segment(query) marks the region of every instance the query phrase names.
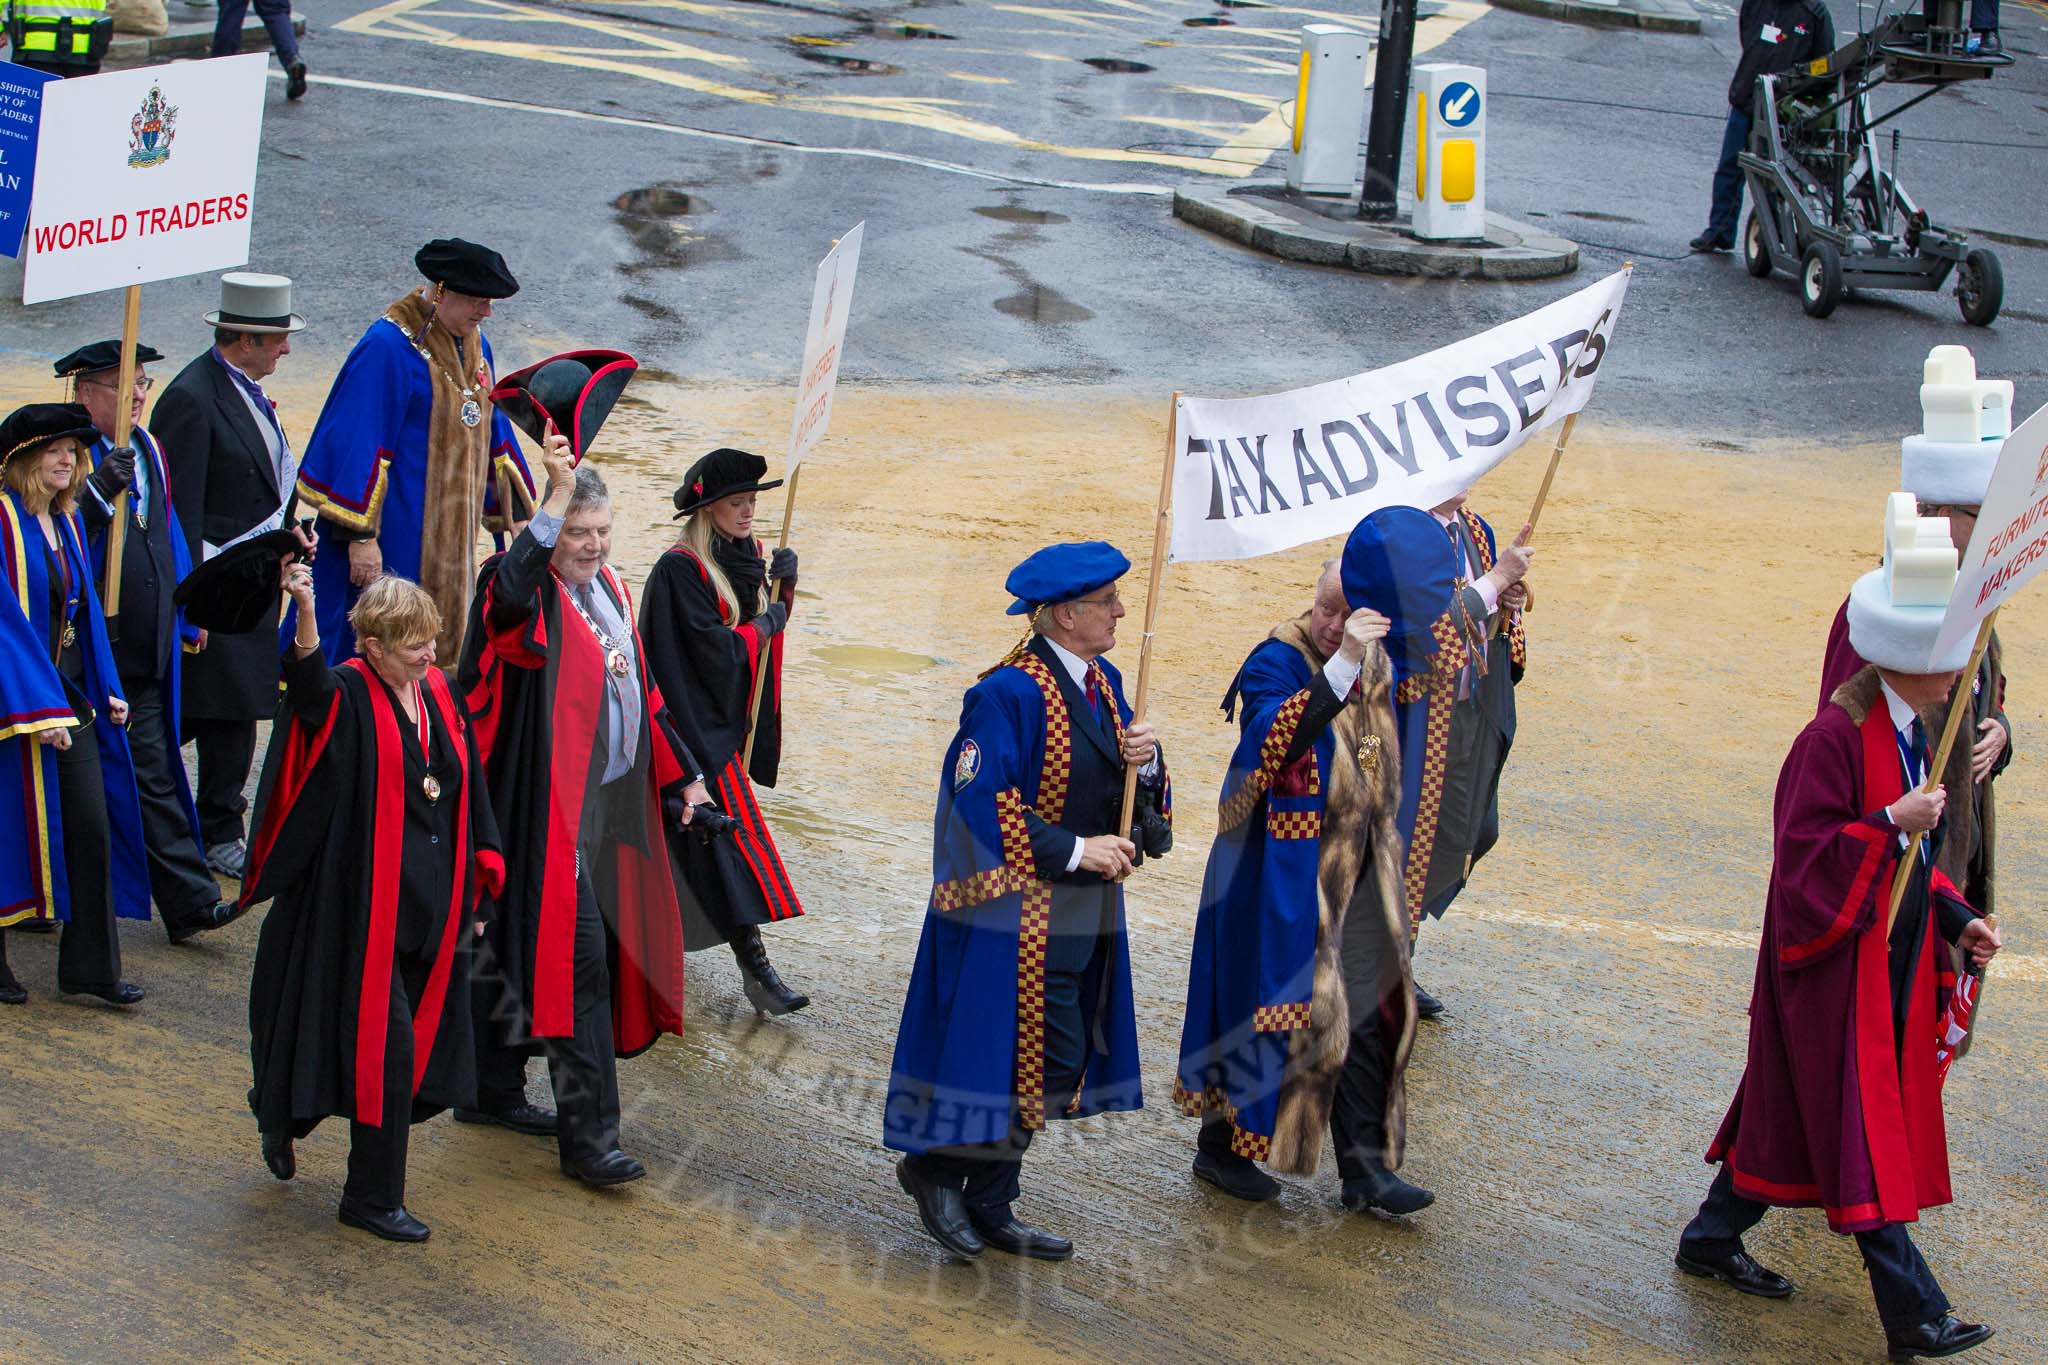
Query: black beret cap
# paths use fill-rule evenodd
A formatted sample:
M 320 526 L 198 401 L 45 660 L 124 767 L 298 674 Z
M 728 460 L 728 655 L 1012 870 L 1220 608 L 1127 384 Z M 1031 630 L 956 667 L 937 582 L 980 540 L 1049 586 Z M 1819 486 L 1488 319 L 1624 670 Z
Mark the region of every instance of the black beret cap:
M 98 434 L 86 409 L 82 405 L 66 403 L 35 403 L 21 406 L 0 422 L 0 464 L 56 439 L 72 437 L 82 440 L 96 439 Z
M 305 553 L 295 533 L 287 528 L 263 533 L 229 547 L 194 568 L 175 590 L 174 601 L 188 622 L 212 633 L 243 634 L 266 624 L 277 625 L 281 594 L 280 565 Z
M 500 299 L 517 294 L 519 286 L 502 256 L 486 247 L 459 238 L 431 240 L 416 253 L 415 265 L 428 280 L 442 284 L 449 290 L 479 298 Z
M 58 378 L 118 369 L 121 363 L 120 340 L 116 338 L 92 343 L 78 348 L 55 362 L 54 373 Z M 135 362 L 138 366 L 163 360 L 164 356 L 153 348 L 138 342 L 135 348 Z

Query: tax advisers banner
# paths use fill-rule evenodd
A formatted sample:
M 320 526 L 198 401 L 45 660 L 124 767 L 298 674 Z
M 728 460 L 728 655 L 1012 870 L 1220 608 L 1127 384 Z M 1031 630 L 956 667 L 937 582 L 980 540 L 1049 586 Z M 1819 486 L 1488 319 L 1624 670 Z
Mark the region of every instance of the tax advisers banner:
M 1371 372 L 1274 395 L 1220 400 L 1182 397 L 1177 410 L 1172 558 L 1179 562 L 1247 558 L 1346 533 L 1366 514 L 1390 504 L 1429 509 L 1470 486 L 1529 438 L 1587 405 L 1609 352 L 1629 279 L 1626 268 L 1542 309 L 1423 355 Z
M 44 90 L 25 265 L 23 303 L 29 304 L 240 266 L 248 255 L 268 56 L 265 52 L 55 81 Z

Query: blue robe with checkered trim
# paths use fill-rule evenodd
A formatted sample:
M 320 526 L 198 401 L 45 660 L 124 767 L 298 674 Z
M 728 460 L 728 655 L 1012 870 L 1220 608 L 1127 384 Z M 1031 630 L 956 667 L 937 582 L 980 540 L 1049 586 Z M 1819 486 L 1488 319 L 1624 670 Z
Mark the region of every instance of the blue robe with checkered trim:
M 933 888 L 903 1009 L 884 1113 L 884 1145 L 910 1154 L 1008 1138 L 1015 1106 L 1019 991 L 1018 947 L 1024 883 L 1035 875 L 1027 837 L 1018 832 L 1017 802 L 1036 804 L 1044 761 L 1048 706 L 1038 683 L 1018 666 L 1003 666 L 967 692 L 959 725 L 942 767 L 934 826 Z M 1121 887 L 1114 896 L 1114 924 L 1081 990 L 1089 1052 L 1077 1104 L 1067 1096 L 1046 1096 L 1047 1118 L 1075 1118 L 1142 1107 L 1137 1036 Z M 1104 660 L 1102 666 L 1125 724 L 1131 716 L 1117 671 Z M 1013 829 L 1006 852 L 1001 808 L 1007 804 Z

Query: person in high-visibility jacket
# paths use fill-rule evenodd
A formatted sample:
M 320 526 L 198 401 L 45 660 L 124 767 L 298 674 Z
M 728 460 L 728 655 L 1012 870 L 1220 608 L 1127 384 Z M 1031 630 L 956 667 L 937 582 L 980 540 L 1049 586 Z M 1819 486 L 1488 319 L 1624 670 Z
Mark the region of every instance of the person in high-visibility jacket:
M 0 17 L 4 17 L 14 63 L 63 77 L 96 75 L 112 36 L 112 19 L 108 16 L 106 0 L 0 0 Z

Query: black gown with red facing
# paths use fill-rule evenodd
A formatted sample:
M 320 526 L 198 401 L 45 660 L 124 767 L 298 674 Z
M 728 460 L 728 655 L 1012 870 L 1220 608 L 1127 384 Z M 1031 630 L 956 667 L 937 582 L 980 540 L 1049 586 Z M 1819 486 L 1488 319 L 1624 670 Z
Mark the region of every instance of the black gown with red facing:
M 662 838 L 661 797 L 700 771 L 685 745 L 674 735 L 659 691 L 647 677 L 644 645 L 636 647 L 643 700 L 634 774 L 601 787 L 607 751 L 601 735 L 605 704 L 606 653 L 550 568 L 549 551 L 524 531 L 507 551 L 484 562 L 457 679 L 476 726 L 496 815 L 507 837 L 507 882 L 480 948 L 479 1013 L 495 1020 L 499 1036 L 479 1043 L 536 1055 L 546 1041 L 575 1035 L 579 843 L 592 853 L 583 873 L 603 909 L 612 1047 L 617 1057 L 637 1056 L 665 1033 L 681 1034 L 684 978 L 681 912 Z M 606 566 L 598 582 L 631 623 L 632 607 L 621 580 Z
M 421 1121 L 442 1109 L 474 1103 L 468 927 L 480 899 L 502 887 L 504 869 L 498 833 L 469 722 L 444 677 L 431 669 L 422 687 L 426 742 L 392 690 L 360 658 L 333 669 L 319 653 L 284 663 L 288 700 L 266 758 L 242 900 L 246 905 L 274 899 L 260 932 L 249 996 L 254 1082 L 249 1101 L 263 1132 L 303 1136 L 325 1117 L 338 1115 L 370 1128 Z
M 680 874 L 694 894 L 682 899 L 688 950 L 695 951 L 726 942 L 736 930 L 800 916 L 804 912 L 755 796 L 754 785 L 775 786 L 781 749 L 780 687 L 783 638 L 779 632 L 765 640 L 752 621 L 734 624 L 734 606 L 717 592 L 705 567 L 689 547 L 678 545 L 658 559 L 643 593 L 641 627 L 650 671 L 686 744 L 702 763 L 711 794 L 719 808 L 739 823 L 732 837 L 706 841 L 680 831 L 669 842 Z M 750 769 L 741 762 L 748 731 L 747 711 L 759 669 L 769 669 L 756 716 L 758 732 Z M 781 599 L 793 607 L 793 591 Z

